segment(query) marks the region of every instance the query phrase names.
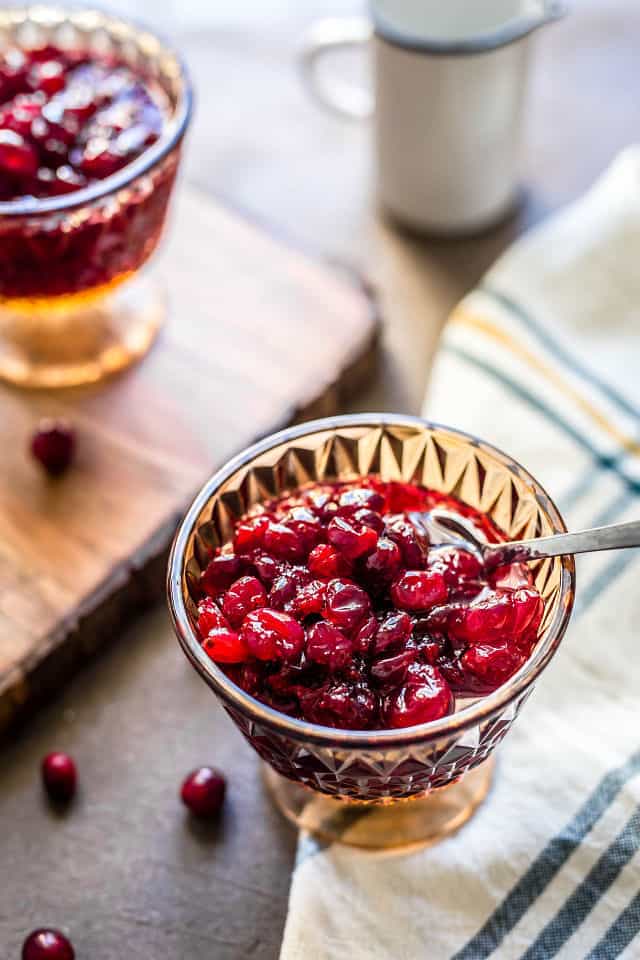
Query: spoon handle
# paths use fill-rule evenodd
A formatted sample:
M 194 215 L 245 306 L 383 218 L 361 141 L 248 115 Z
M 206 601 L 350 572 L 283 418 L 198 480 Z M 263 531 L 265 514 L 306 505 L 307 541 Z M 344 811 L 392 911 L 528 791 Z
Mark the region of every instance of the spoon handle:
M 486 561 L 502 563 L 605 550 L 640 547 L 640 520 L 612 525 L 576 532 L 559 534 L 546 537 L 487 546 L 482 550 Z

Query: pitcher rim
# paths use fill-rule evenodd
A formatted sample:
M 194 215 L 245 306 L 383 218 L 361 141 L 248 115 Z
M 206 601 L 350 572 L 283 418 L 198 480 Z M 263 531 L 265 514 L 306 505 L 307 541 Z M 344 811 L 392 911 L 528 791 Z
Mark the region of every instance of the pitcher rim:
M 370 14 L 373 24 L 374 34 L 384 42 L 409 52 L 440 56 L 476 55 L 490 52 L 512 44 L 526 37 L 541 27 L 562 18 L 567 12 L 567 8 L 563 0 L 545 0 L 541 6 L 541 11 L 538 15 L 531 14 L 510 19 L 495 29 L 479 33 L 472 37 L 454 40 L 447 40 L 418 36 L 395 26 L 375 9 L 375 4 L 370 1 Z

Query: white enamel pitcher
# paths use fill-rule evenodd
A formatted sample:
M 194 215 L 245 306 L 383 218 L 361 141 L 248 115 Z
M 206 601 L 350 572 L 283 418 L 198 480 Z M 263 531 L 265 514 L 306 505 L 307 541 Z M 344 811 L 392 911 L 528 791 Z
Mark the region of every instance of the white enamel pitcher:
M 504 216 L 516 201 L 519 179 L 519 138 L 532 32 L 565 14 L 560 0 L 370 0 L 370 18 L 332 18 L 316 22 L 305 37 L 300 61 L 307 86 L 322 104 L 346 118 L 362 119 L 374 114 L 378 194 L 383 207 L 400 222 L 423 231 L 441 233 L 468 233 L 487 227 Z M 317 66 L 328 50 L 372 43 L 374 92 L 341 82 Z

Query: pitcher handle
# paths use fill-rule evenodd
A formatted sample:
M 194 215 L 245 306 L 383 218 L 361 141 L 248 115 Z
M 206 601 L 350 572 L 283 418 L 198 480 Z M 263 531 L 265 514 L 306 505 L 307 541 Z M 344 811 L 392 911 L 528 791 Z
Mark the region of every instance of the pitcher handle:
M 374 99 L 371 91 L 362 86 L 340 80 L 330 80 L 322 76 L 317 69 L 319 61 L 327 53 L 338 50 L 364 46 L 369 43 L 372 33 L 371 22 L 365 17 L 347 17 L 343 18 L 325 18 L 314 23 L 303 39 L 299 54 L 299 64 L 304 84 L 312 95 L 322 106 L 344 118 L 355 120 L 368 119 L 374 111 Z

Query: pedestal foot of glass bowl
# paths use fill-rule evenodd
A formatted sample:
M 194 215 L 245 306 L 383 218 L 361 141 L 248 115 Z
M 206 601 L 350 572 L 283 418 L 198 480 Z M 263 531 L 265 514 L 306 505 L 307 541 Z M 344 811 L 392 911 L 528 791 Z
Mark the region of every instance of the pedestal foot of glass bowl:
M 124 369 L 144 356 L 152 344 L 166 316 L 166 299 L 163 287 L 154 276 L 141 273 L 100 294 L 96 290 L 89 296 L 78 295 L 34 301 L 0 301 L 0 378 L 15 385 L 28 388 L 58 388 L 98 382 Z
M 409 851 L 438 842 L 457 830 L 472 816 L 490 789 L 495 761 L 491 758 L 450 786 L 436 790 L 426 796 L 402 800 L 392 800 L 384 804 L 336 799 L 304 787 L 279 775 L 270 766 L 264 765 L 263 773 L 266 784 L 279 810 L 300 829 L 308 831 L 326 843 L 339 843 L 376 851 Z

